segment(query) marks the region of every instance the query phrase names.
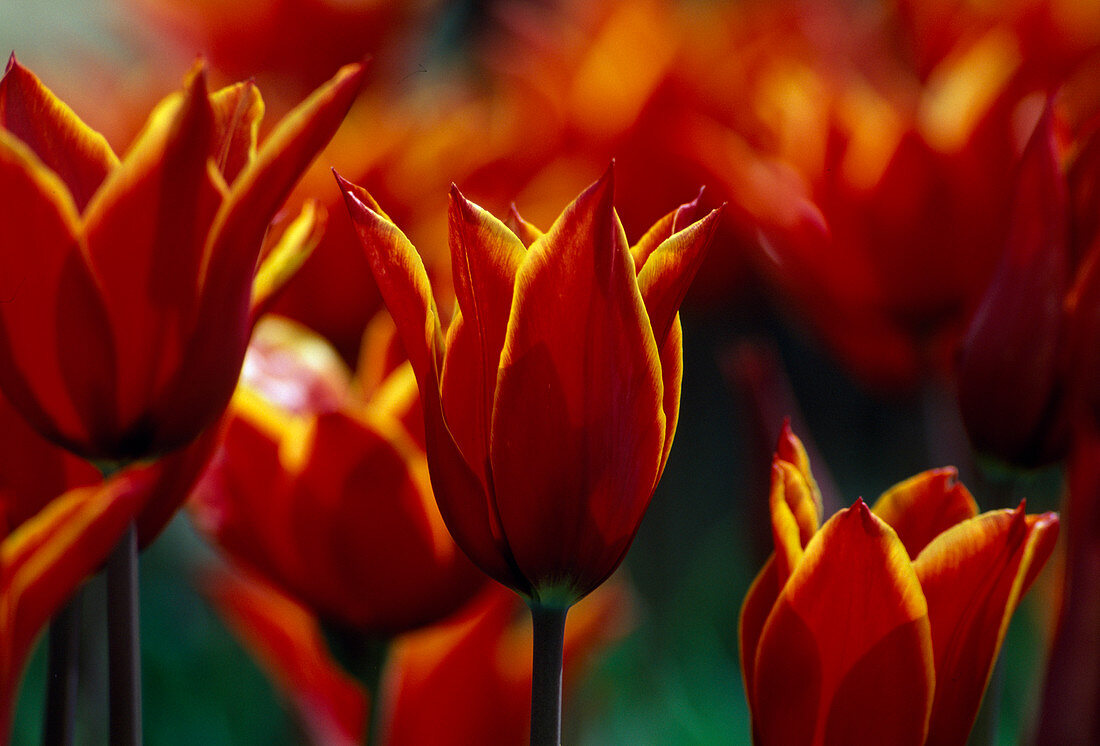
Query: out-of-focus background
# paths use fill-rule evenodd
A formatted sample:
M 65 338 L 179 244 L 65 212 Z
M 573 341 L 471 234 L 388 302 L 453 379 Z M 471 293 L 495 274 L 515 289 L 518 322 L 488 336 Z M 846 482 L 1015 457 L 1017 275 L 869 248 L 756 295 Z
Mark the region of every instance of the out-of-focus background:
M 806 440 L 832 512 L 925 469 L 955 463 L 983 508 L 1012 507 L 1026 496 L 1030 513 L 1058 507 L 1063 481 L 1056 465 L 1011 480 L 970 452 L 950 379 L 955 349 L 996 262 L 1008 197 L 989 196 L 983 150 L 1019 153 L 1053 79 L 1069 79 L 1086 61 L 1100 23 L 1085 12 L 1076 22 L 1067 3 L 1009 3 L 1013 7 L 1060 7 L 1078 38 L 1064 40 L 1059 53 L 1018 33 L 1028 16 L 998 18 L 981 3 L 942 3 L 921 17 L 918 3 L 721 3 L 702 0 L 587 3 L 315 0 L 228 3 L 142 0 L 120 2 L 0 0 L 0 41 L 122 153 L 154 101 L 177 87 L 197 55 L 206 58 L 214 85 L 254 76 L 267 102 L 269 124 L 345 62 L 374 55 L 368 86 L 335 142 L 298 192 L 329 205 L 332 240 L 279 310 L 316 327 L 353 360 L 359 333 L 378 302 L 359 257 L 336 243 L 346 231 L 329 165 L 367 187 L 417 244 L 436 277 L 445 277 L 445 188 L 454 180 L 467 196 L 502 216 L 510 203 L 543 227 L 615 157 L 619 209 L 630 238 L 704 187 L 707 208 L 731 200 L 727 219 L 683 311 L 685 366 L 679 429 L 667 468 L 620 575 L 635 594 L 631 632 L 596 655 L 581 684 L 566 692 L 566 742 L 584 744 L 747 744 L 750 732 L 738 665 L 737 622 L 741 599 L 771 549 L 766 497 L 770 450 L 784 416 Z M 197 578 L 218 559 L 182 513 L 141 560 L 141 606 L 146 740 L 151 744 L 294 744 L 303 737 L 274 687 L 198 592 Z M 1037 582 L 1010 627 L 978 736 L 982 743 L 1018 744 L 1034 725 L 1055 594 L 1050 569 Z M 808 193 L 829 221 L 837 253 L 795 268 L 754 224 L 778 226 Z M 45 657 L 41 643 L 23 680 L 13 743 L 38 743 Z M 106 695 L 99 689 L 84 693 L 79 716 L 86 733 L 106 733 Z M 89 641 L 102 635 L 103 581 L 93 579 L 85 603 Z M 102 681 L 105 659 L 95 645 L 85 645 L 87 680 Z M 890 251 L 928 257 L 933 266 L 866 259 Z M 911 225 L 944 224 L 942 232 L 903 230 L 905 210 L 924 211 Z M 937 193 L 945 172 L 962 183 L 959 195 Z M 330 284 L 321 261 L 336 266 L 346 287 Z M 943 296 L 924 303 L 929 286 Z

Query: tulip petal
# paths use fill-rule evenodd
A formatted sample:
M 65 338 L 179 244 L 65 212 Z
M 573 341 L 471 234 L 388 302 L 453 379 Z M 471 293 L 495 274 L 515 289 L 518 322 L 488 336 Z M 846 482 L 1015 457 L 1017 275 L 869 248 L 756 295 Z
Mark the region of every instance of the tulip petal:
M 492 425 L 491 462 L 501 520 L 520 569 L 535 583 L 565 585 L 564 592 L 583 596 L 614 570 L 631 541 L 650 498 L 661 457 L 665 432 L 660 362 L 623 232 L 612 206 L 613 183 L 610 170 L 560 215 L 551 230 L 529 248 L 519 272 L 496 388 Z
M 859 501 L 851 508 L 839 512 L 824 525 L 807 546 L 803 559 L 781 592 L 763 630 L 756 652 L 753 724 L 757 744 L 891 744 L 920 746 L 924 741 L 934 684 L 928 614 L 921 588 L 904 549 L 894 532 Z
M 44 167 L 28 147 L 0 128 L 0 223 L 3 227 L 3 242 L 12 249 L 0 252 L 0 350 L 0 381 L 10 401 L 39 431 L 58 441 L 80 441 L 86 436 L 84 412 L 73 400 L 59 355 L 73 354 L 74 349 L 61 349 L 58 337 L 63 322 L 102 319 L 102 309 L 84 259 L 77 210 L 60 178 Z M 111 358 L 112 335 L 108 333 L 83 339 L 71 339 L 66 325 L 66 342 L 91 353 L 84 364 L 101 363 L 95 352 Z M 61 295 L 63 290 L 79 289 L 78 297 Z
M 740 611 L 738 630 L 740 664 L 745 693 L 750 713 L 755 712 L 755 664 L 760 637 L 782 587 L 778 580 L 775 560 L 773 555 L 767 561 L 752 583 L 746 595 Z
M 374 207 L 375 203 L 363 189 L 337 176 L 350 214 L 386 305 L 393 317 L 418 382 L 423 410 L 427 451 L 431 468 L 432 484 L 440 511 L 458 546 L 485 572 L 500 582 L 518 590 L 528 587 L 526 581 L 499 545 L 492 528 L 495 519 L 480 479 L 461 454 L 444 417 L 440 388 L 440 374 L 444 346 L 439 318 L 424 265 L 413 246 L 399 229 Z
M 645 264 L 638 273 L 638 285 L 647 310 L 658 346 L 662 345 L 675 316 L 701 263 L 715 231 L 721 213 L 720 209 L 711 212 L 706 218 L 674 234 L 659 245 L 648 257 Z
M 106 177 L 118 165 L 118 160 L 104 137 L 86 125 L 32 73 L 16 61 L 13 53 L 0 84 L 0 129 L 6 129 L 29 147 L 46 166 L 56 173 L 72 195 L 77 211 L 82 211 Z
M 193 432 L 209 424 L 212 417 L 231 396 L 251 331 L 249 312 L 252 282 L 267 227 L 297 179 L 337 129 L 356 94 L 363 73 L 360 65 L 346 66 L 283 119 L 267 137 L 256 156 L 232 184 L 207 237 L 200 274 L 201 297 L 197 316 L 178 373 L 166 386 L 158 404 L 158 415 L 172 432 Z
M 197 278 L 206 234 L 221 203 L 224 187 L 210 160 L 214 131 L 202 70 L 189 77 L 184 93 L 171 95 L 158 106 L 119 167 L 114 170 L 88 206 L 85 216 L 88 248 L 94 270 L 101 283 L 112 329 L 116 332 L 117 381 L 92 381 L 89 396 L 115 397 L 122 449 L 132 445 L 136 457 L 145 456 L 154 436 L 154 424 L 148 420 L 150 408 L 170 376 L 179 368 L 185 352 L 183 335 L 192 322 L 198 291 Z
M 701 218 L 700 203 L 704 190 L 700 189 L 699 193 L 693 201 L 684 204 L 666 214 L 649 228 L 642 237 L 631 249 L 631 253 L 634 260 L 636 269 L 640 272 L 651 254 L 665 241 L 673 235 Z
M 817 531 L 818 521 L 817 508 L 812 491 L 799 470 L 792 464 L 777 458 L 773 461 L 769 502 L 775 551 L 776 577 L 780 586 L 784 585 L 802 559 L 804 548 Z
M 925 471 L 890 488 L 877 500 L 872 509 L 877 516 L 893 528 L 905 546 L 911 558 L 916 558 L 931 541 L 951 527 L 977 515 L 978 509 L 976 502 L 965 486 L 957 480 L 957 471 L 952 467 Z
M 928 603 L 937 684 L 927 743 L 931 746 L 962 743 L 970 731 L 1013 611 L 1052 551 L 1059 529 L 1056 515 L 1026 516 L 1022 502 L 1019 508 L 986 513 L 962 522 L 940 535 L 923 550 L 913 564 Z
M 510 206 L 509 214 L 505 223 L 510 230 L 519 238 L 524 247 L 528 247 L 545 233 L 522 217 L 513 202 Z
M 227 183 L 232 184 L 244 168 L 256 158 L 259 126 L 264 114 L 265 106 L 259 91 L 253 81 L 249 80 L 220 89 L 209 97 L 214 114 L 215 128 L 215 159 L 219 170 Z
M 682 328 L 678 314 L 673 317 L 671 326 L 660 349 L 659 357 L 662 375 L 663 395 L 662 407 L 665 417 L 665 431 L 661 457 L 655 477 L 654 488 L 662 475 L 671 451 L 678 422 L 681 393 L 683 368 L 683 349 Z
M 809 489 L 815 510 L 812 524 L 808 523 L 802 529 L 804 536 L 813 534 L 819 528 L 823 514 L 823 509 L 821 492 L 812 472 L 808 453 L 801 439 L 793 431 L 788 418 L 782 424 L 780 434 L 777 440 L 775 458 L 786 462 L 795 467 Z
M 324 232 L 327 219 L 327 211 L 314 200 L 310 199 L 304 203 L 298 215 L 289 221 L 276 219 L 264 240 L 260 262 L 252 286 L 250 316 L 253 324 L 265 313 L 278 298 L 281 291 L 289 280 L 308 258 L 319 243 Z
M 452 184 L 449 214 L 449 238 L 455 291 L 461 314 L 449 331 L 442 376 L 442 395 L 444 411 L 457 445 L 471 468 L 480 478 L 487 494 L 492 494 L 489 459 L 491 418 L 495 385 L 511 307 L 516 274 L 525 254 L 523 245 L 512 231 L 485 210 L 470 202 Z

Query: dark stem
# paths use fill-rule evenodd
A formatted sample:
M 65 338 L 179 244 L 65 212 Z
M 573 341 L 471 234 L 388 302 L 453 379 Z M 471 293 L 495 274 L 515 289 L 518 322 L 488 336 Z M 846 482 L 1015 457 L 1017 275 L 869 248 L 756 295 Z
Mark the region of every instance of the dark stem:
M 77 589 L 69 600 L 55 615 L 50 624 L 48 646 L 48 673 L 42 743 L 46 746 L 70 746 L 74 743 L 75 721 L 79 664 L 79 634 L 80 630 L 81 590 Z
M 533 625 L 531 732 L 530 746 L 560 746 L 561 740 L 562 673 L 565 626 L 568 608 L 545 607 L 532 602 L 530 606 Z
M 361 682 L 367 690 L 369 703 L 366 728 L 363 735 L 366 746 L 376 746 L 383 742 L 383 694 L 382 689 L 386 664 L 392 641 L 390 637 L 365 634 L 359 630 L 335 623 L 322 621 L 322 627 L 331 652 L 338 662 Z
M 140 652 L 138 608 L 138 558 L 136 529 L 132 521 L 109 558 L 107 565 L 107 594 L 109 681 L 109 713 L 110 743 L 115 746 L 142 746 L 142 726 Z

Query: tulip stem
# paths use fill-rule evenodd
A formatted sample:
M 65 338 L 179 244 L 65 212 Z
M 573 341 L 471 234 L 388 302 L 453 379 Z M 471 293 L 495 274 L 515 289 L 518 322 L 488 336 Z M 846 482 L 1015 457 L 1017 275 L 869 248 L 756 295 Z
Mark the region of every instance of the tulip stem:
M 532 690 L 530 746 L 561 746 L 562 672 L 565 627 L 568 608 L 547 607 L 532 602 L 530 606 L 533 628 Z
M 79 634 L 80 628 L 81 590 L 77 589 L 69 600 L 55 615 L 50 624 L 48 643 L 48 673 L 42 743 L 46 746 L 70 746 L 74 743 L 75 731 L 75 718 L 79 665 Z
M 382 704 L 383 698 L 382 685 L 390 643 L 388 639 L 368 640 L 364 647 L 361 669 L 364 683 L 368 690 L 369 703 L 368 708 L 368 719 L 365 731 L 365 746 L 377 746 L 382 743 L 383 728 L 382 723 L 383 708 Z
M 140 652 L 138 608 L 138 561 L 136 528 L 132 521 L 107 561 L 107 593 L 109 676 L 109 719 L 110 743 L 116 746 L 142 746 L 142 727 Z

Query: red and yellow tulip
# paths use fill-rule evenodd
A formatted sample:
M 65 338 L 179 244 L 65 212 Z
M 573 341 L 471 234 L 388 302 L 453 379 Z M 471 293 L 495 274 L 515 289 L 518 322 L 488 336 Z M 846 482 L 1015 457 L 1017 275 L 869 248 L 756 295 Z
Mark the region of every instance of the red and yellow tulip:
M 423 447 L 403 423 L 419 410 L 415 381 L 406 364 L 373 386 L 353 392 L 350 376 L 335 352 L 320 339 L 287 322 L 272 319 L 260 325 L 245 362 L 243 380 L 231 403 L 223 442 L 191 499 L 196 524 L 242 565 L 253 570 L 301 600 L 320 617 L 361 632 L 387 636 L 434 623 L 468 601 L 485 580 L 449 537 L 432 495 Z
M 286 270 L 292 268 L 314 230 L 287 231 L 270 251 L 267 269 L 255 270 L 269 224 L 299 175 L 338 127 L 359 85 L 360 66 L 346 67 L 280 123 L 258 149 L 256 138 L 264 104 L 255 86 L 247 82 L 209 93 L 201 66 L 188 76 L 184 89 L 161 101 L 123 159 L 13 57 L 0 84 L 0 223 L 4 232 L 0 263 L 0 386 L 14 406 L 40 433 L 86 458 L 129 460 L 153 456 L 186 445 L 218 417 L 232 393 L 255 317 Z M 316 215 L 308 209 L 301 220 L 313 224 Z
M 485 573 L 536 602 L 566 607 L 593 590 L 617 567 L 631 542 L 668 457 L 678 415 L 682 352 L 678 308 L 708 243 L 719 212 L 691 223 L 697 204 L 669 213 L 631 249 L 613 207 L 613 175 L 610 171 L 578 197 L 545 234 L 514 215 L 514 231 L 452 188 L 449 218 L 452 267 L 458 306 L 445 338 L 424 266 L 412 245 L 365 190 L 341 179 L 347 204 L 385 300 L 396 323 L 418 381 L 424 413 L 429 465 L 439 509 L 458 545 Z
M 1053 550 L 1059 523 L 1056 514 L 1027 515 L 1021 507 L 978 514 L 975 502 L 950 469 L 929 470 L 891 488 L 870 509 L 860 500 L 820 525 L 820 500 L 802 444 L 785 426 L 773 463 L 770 501 L 775 553 L 754 581 L 743 604 L 739 628 L 742 672 L 752 718 L 755 744 L 886 743 L 890 744 L 965 744 L 1012 613 Z

